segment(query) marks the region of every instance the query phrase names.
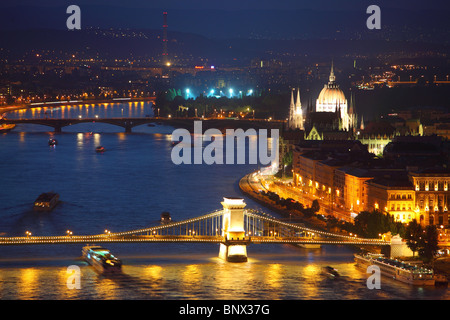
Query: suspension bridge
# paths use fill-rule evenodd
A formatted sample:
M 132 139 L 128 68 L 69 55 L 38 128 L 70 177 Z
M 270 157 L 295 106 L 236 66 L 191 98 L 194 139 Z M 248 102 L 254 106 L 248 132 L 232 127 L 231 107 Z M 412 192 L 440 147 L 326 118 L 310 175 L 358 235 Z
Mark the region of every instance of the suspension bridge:
M 257 210 L 244 209 L 246 205 L 243 199 L 226 197 L 222 203 L 223 208 L 197 217 L 179 221 L 172 221 L 151 227 L 113 233 L 109 232 L 92 235 L 74 235 L 70 234 L 54 236 L 34 236 L 30 234 L 19 237 L 0 237 L 0 246 L 15 245 L 73 244 L 80 243 L 178 243 L 215 243 L 220 244 L 219 256 L 228 261 L 247 261 L 246 247 L 250 244 L 274 244 L 337 245 L 380 246 L 391 245 L 391 242 L 378 239 L 368 239 L 316 230 L 308 228 L 301 224 L 282 221 Z

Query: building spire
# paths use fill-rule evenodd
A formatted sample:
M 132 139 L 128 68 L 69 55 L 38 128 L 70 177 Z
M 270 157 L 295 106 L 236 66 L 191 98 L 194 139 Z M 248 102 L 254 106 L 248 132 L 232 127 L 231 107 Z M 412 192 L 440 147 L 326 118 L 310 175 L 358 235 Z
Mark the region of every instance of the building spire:
M 332 59 L 331 69 L 330 73 L 329 80 L 330 83 L 334 83 L 335 82 L 334 67 L 334 63 Z
M 303 117 L 300 98 L 300 91 L 298 88 L 297 95 L 297 100 L 295 104 L 294 101 L 294 90 L 296 89 L 292 89 L 291 96 L 291 100 L 289 118 L 289 128 L 294 129 L 299 129 L 303 130 L 303 121 L 304 123 Z
M 354 114 L 354 107 L 353 98 L 353 94 L 351 91 L 350 98 L 349 110 L 348 113 L 350 114 Z
M 296 113 L 297 126 L 300 130 L 304 130 L 304 124 L 303 126 L 304 121 L 303 116 L 301 103 L 300 96 L 300 91 L 299 87 L 297 93 L 296 110 L 295 109 Z
M 291 103 L 290 104 L 291 108 L 293 108 L 295 104 L 294 103 L 294 94 L 293 96 L 294 89 L 292 89 L 291 94 Z

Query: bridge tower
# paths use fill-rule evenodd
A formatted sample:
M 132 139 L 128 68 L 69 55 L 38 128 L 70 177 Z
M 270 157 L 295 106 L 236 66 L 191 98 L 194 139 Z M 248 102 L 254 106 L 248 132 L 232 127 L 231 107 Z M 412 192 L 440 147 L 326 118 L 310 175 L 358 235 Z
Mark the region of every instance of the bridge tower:
M 223 220 L 223 227 L 222 234 L 224 237 L 224 241 L 220 245 L 219 257 L 230 262 L 247 262 L 247 251 L 246 247 L 250 239 L 245 237 L 244 220 L 244 208 L 246 205 L 242 198 L 225 197 L 222 203 L 224 209 Z
M 402 257 L 409 256 L 413 256 L 413 253 L 409 248 L 406 243 L 399 235 L 394 235 L 396 236 L 392 236 L 390 242 L 391 242 L 390 247 L 390 258 Z

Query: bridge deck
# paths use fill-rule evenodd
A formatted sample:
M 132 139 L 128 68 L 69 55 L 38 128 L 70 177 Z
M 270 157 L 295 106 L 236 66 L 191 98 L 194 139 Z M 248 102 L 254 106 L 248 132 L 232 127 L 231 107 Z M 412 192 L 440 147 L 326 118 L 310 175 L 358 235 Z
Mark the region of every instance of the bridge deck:
M 248 119 L 229 119 L 201 118 L 173 117 L 169 118 L 157 117 L 114 117 L 110 118 L 42 118 L 20 119 L 0 119 L 0 124 L 34 124 L 52 127 L 55 131 L 60 132 L 63 127 L 74 125 L 81 123 L 105 123 L 122 127 L 126 129 L 126 132 L 130 132 L 134 127 L 155 122 L 171 126 L 192 130 L 194 126 L 194 121 L 202 121 L 203 129 L 214 128 L 220 129 L 229 128 L 240 128 L 244 129 L 253 128 L 281 128 L 285 122 L 284 120 Z
M 299 237 L 273 237 L 255 236 L 242 239 L 228 240 L 221 236 L 184 236 L 162 235 L 139 235 L 115 237 L 116 236 L 101 235 L 103 236 L 80 236 L 40 237 L 16 237 L 8 238 L 6 237 L 0 238 L 0 245 L 26 245 L 63 244 L 96 243 L 187 243 L 215 243 L 238 244 L 262 244 L 266 243 L 283 244 L 310 244 L 333 245 L 353 244 L 354 245 L 390 245 L 390 242 L 380 241 L 369 241 L 365 239 L 352 241 L 346 240 L 337 240 L 333 241 L 322 239 L 315 239 Z

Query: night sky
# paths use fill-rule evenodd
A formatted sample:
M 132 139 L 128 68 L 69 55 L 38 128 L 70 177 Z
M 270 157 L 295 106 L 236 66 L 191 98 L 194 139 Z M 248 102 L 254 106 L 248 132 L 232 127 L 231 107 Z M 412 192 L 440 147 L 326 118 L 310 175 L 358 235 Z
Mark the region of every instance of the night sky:
M 126 7 L 155 8 L 176 9 L 212 9 L 235 10 L 245 10 L 249 9 L 256 10 L 279 9 L 333 9 L 348 10 L 367 7 L 368 5 L 375 4 L 381 7 L 392 8 L 400 8 L 413 10 L 442 9 L 448 10 L 450 7 L 449 1 L 445 0 L 434 0 L 430 1 L 416 0 L 369 0 L 344 0 L 340 1 L 334 0 L 316 0 L 312 1 L 296 0 L 247 0 L 243 1 L 239 0 L 215 1 L 207 0 L 127 0 L 78 0 L 74 1 L 48 0 L 41 0 L 37 2 L 34 0 L 13 0 L 8 5 L 41 6 L 67 6 L 71 4 L 81 5 L 110 5 Z M 2 7 L 8 6 L 6 2 L 2 2 Z
M 421 0 L 348 0 L 344 1 L 328 0 L 303 1 L 295 0 L 234 0 L 222 1 L 200 0 L 108 0 L 78 0 L 74 1 L 58 0 L 17 0 L 8 2 L 0 2 L 0 29 L 28 29 L 41 28 L 64 29 L 67 16 L 65 10 L 71 3 L 81 7 L 83 27 L 108 28 L 162 29 L 162 11 L 169 11 L 169 31 L 180 31 L 198 34 L 211 38 L 245 37 L 284 38 L 300 37 L 305 34 L 301 29 L 323 30 L 322 35 L 339 29 L 365 28 L 365 22 L 368 16 L 365 11 L 370 4 L 377 4 L 381 7 L 383 25 L 388 26 L 392 24 L 406 25 L 415 28 L 433 28 L 437 30 L 449 30 L 450 1 L 446 0 L 425 1 Z

